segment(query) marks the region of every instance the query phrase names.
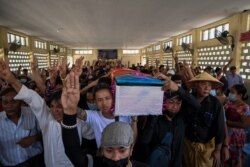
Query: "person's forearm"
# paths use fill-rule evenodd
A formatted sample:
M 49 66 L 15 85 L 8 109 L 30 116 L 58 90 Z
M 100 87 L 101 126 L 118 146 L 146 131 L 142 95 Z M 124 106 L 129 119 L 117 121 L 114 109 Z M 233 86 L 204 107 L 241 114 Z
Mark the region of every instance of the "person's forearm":
M 34 80 L 39 90 L 43 93 L 45 93 L 45 89 L 46 89 L 44 81 L 41 76 L 39 72 L 35 71 L 32 71 L 33 76 L 33 80 Z
M 222 143 L 218 144 L 216 144 L 215 147 L 215 151 L 220 151 L 222 147 Z
M 242 128 L 243 129 L 247 128 L 247 126 L 241 122 L 229 121 L 227 121 L 227 125 L 230 127 Z
M 137 140 L 138 132 L 137 124 L 138 118 L 137 117 L 133 117 L 132 120 L 131 126 L 133 130 L 134 134 L 134 144 L 135 144 Z
M 79 167 L 88 166 L 88 159 L 84 151 L 81 150 L 80 141 L 78 133 L 77 128 L 67 129 L 63 127 L 62 128 L 62 135 L 63 143 L 65 148 L 65 152 L 66 154 L 74 165 L 74 166 Z M 68 115 L 64 114 L 63 119 L 63 124 L 65 124 L 67 126 L 71 126 L 76 124 L 77 122 L 77 120 L 76 115 Z

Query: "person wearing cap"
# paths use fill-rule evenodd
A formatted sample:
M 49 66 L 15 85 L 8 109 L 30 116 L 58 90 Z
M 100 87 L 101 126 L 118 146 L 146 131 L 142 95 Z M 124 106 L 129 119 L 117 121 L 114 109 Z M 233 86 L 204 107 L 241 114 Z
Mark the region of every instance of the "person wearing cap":
M 236 66 L 231 66 L 228 73 L 227 69 L 229 65 L 230 65 L 233 60 L 232 57 L 227 64 L 223 67 L 223 71 L 226 76 L 228 83 L 228 90 L 230 90 L 230 89 L 233 85 L 240 84 L 244 84 L 244 82 L 241 76 L 242 75 L 240 75 L 236 73 L 237 71 Z
M 186 137 L 184 141 L 184 163 L 186 167 L 219 167 L 221 164 L 221 149 L 225 140 L 225 122 L 224 118 L 223 107 L 216 97 L 210 95 L 211 89 L 215 89 L 219 87 L 223 86 L 223 84 L 215 78 L 204 71 L 187 82 L 187 86 L 193 89 L 193 95 L 196 99 L 196 100 L 200 105 L 198 110 L 194 114 L 190 116 L 186 130 Z M 186 112 L 189 112 L 195 109 L 190 107 L 186 107 Z M 226 144 L 225 147 L 229 147 Z
M 64 111 L 63 121 L 61 122 L 62 128 L 62 136 L 66 154 L 74 165 L 76 167 L 113 167 L 117 166 L 122 167 L 147 167 L 147 165 L 129 159 L 132 154 L 134 141 L 134 133 L 131 127 L 128 123 L 119 122 L 115 122 L 111 123 L 105 127 L 102 133 L 101 140 L 101 151 L 102 157 L 97 157 L 88 155 L 83 151 L 81 150 L 80 143 L 78 135 L 77 126 L 77 106 L 79 99 L 80 95 L 79 86 L 79 79 L 78 75 L 72 72 L 68 75 L 67 85 L 63 88 L 63 93 L 61 98 Z

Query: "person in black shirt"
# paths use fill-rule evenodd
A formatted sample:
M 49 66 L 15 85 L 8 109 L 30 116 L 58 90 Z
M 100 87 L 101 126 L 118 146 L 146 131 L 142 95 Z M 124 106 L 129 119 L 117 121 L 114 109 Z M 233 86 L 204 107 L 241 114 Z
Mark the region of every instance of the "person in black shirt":
M 119 122 L 115 122 L 108 125 L 104 130 L 102 134 L 101 145 L 101 149 L 102 157 L 97 157 L 88 155 L 83 151 L 81 150 L 78 132 L 76 127 L 77 123 L 76 119 L 77 107 L 78 102 L 80 97 L 79 84 L 79 75 L 71 71 L 67 78 L 66 86 L 64 86 L 62 95 L 61 99 L 64 111 L 63 121 L 61 122 L 62 128 L 62 136 L 66 154 L 74 165 L 76 167 L 88 167 L 86 166 L 95 167 L 133 167 L 146 167 L 148 166 L 137 161 L 133 161 L 129 159 L 132 154 L 134 137 L 132 127 L 128 124 Z
M 163 112 L 163 115 L 159 116 L 152 116 L 148 117 L 148 120 L 142 136 L 142 142 L 145 150 L 141 152 L 147 155 L 146 156 L 145 160 L 148 161 L 152 155 L 152 152 L 158 147 L 162 145 L 162 141 L 166 134 L 168 133 L 172 135 L 172 141 L 168 141 L 170 142 L 169 148 L 168 148 L 171 153 L 170 160 L 168 163 L 168 167 L 182 167 L 183 143 L 185 135 L 185 131 L 187 119 L 190 119 L 189 116 L 190 115 L 183 106 L 187 106 L 186 104 L 194 108 L 198 108 L 199 104 L 197 103 L 195 98 L 190 94 L 181 88 L 178 88 L 178 90 L 173 92 L 174 91 L 168 91 L 164 93 L 164 103 L 165 108 Z M 164 166 L 159 163 L 155 166 Z M 173 82 L 169 84 L 174 84 Z M 151 163 L 153 162 L 148 162 Z
M 187 86 L 196 91 L 193 94 L 200 106 L 198 110 L 193 108 L 189 106 L 186 106 L 186 112 L 191 113 L 190 111 L 196 110 L 199 112 L 193 112 L 190 116 L 191 119 L 189 119 L 186 131 L 186 139 L 184 142 L 184 161 L 186 167 L 219 167 L 221 158 L 220 153 L 222 145 L 225 139 L 225 128 L 224 124 L 225 122 L 224 118 L 223 107 L 216 97 L 211 96 L 210 93 L 211 89 L 215 89 L 219 87 L 223 86 L 223 84 L 215 78 L 208 74 L 205 72 L 196 76 L 187 82 Z

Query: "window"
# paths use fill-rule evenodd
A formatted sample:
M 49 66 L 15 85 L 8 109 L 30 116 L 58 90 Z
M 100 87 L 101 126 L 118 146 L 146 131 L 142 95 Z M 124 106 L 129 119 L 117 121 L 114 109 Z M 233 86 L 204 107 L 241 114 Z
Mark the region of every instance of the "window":
M 29 70 L 30 68 L 30 57 L 28 53 L 26 52 L 17 52 L 9 51 L 8 54 L 9 66 L 11 71 L 17 71 L 19 66 L 21 65 L 23 69 L 24 68 L 25 68 Z
M 248 17 L 246 30 L 249 31 L 250 31 L 250 14 L 248 14 Z
M 184 43 L 188 44 L 192 43 L 192 35 L 186 35 L 188 36 L 184 36 L 178 39 L 178 45 L 181 46 L 183 42 Z
M 174 42 L 170 41 L 167 41 L 169 42 L 164 42 L 164 47 L 165 49 L 168 45 L 171 49 L 173 45 L 172 43 Z
M 243 79 L 245 79 L 249 80 L 250 78 L 250 67 L 249 69 L 250 65 L 249 63 L 250 57 L 250 42 L 245 42 L 243 46 L 242 47 L 241 64 L 240 71 L 240 75 L 241 75 Z
M 55 49 L 56 49 L 60 48 L 56 45 L 50 45 L 50 50 L 53 51 L 55 47 Z
M 178 51 L 177 54 L 178 54 L 178 58 L 179 62 L 183 62 L 185 60 L 190 66 L 192 64 L 193 58 L 191 53 L 187 53 L 184 51 Z
M 139 50 L 123 50 L 123 54 L 139 54 Z
M 210 65 L 215 69 L 217 67 L 223 68 L 224 65 L 229 61 L 230 57 L 229 52 L 230 54 L 230 47 L 229 49 L 227 45 L 224 45 L 227 47 L 216 46 L 210 47 L 206 47 L 198 49 L 198 57 L 199 55 L 198 64 L 200 66 L 206 65 Z M 214 51 L 215 49 L 216 51 L 216 52 Z M 204 67 L 205 69 L 205 66 Z
M 66 53 L 66 48 L 60 48 L 60 52 L 62 53 Z
M 38 67 L 39 69 L 43 68 L 47 68 L 48 66 L 48 54 L 44 54 L 34 53 L 34 55 L 36 58 L 38 63 Z
M 147 50 L 147 52 L 152 52 L 152 47 L 148 47 Z
M 157 45 L 155 45 L 155 51 L 159 51 L 161 47 L 161 45 L 159 44 Z
M 7 39 L 9 44 L 12 43 L 18 43 L 22 45 L 20 46 L 28 46 L 28 38 L 24 36 L 16 35 L 18 34 L 7 33 Z
M 75 54 L 82 55 L 89 55 L 93 54 L 93 50 L 75 50 Z
M 208 29 L 202 31 L 202 38 L 203 42 L 205 40 L 214 39 L 215 37 L 215 30 L 220 31 L 218 32 L 229 31 L 229 23 L 227 23 L 225 24 L 214 27 L 212 27 Z
M 34 41 L 35 48 L 42 49 L 46 49 L 46 42 L 36 41 L 38 40 Z
M 146 49 L 142 49 L 142 53 L 145 54 L 146 53 Z M 145 58 L 146 60 L 146 57 Z

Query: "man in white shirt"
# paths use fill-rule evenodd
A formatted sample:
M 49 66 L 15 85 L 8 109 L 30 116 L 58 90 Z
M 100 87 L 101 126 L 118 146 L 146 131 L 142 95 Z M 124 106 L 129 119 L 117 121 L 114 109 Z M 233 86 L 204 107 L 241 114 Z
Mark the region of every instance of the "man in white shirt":
M 41 129 L 43 135 L 44 151 L 44 156 L 46 167 L 73 167 L 73 165 L 66 155 L 64 149 L 63 142 L 62 144 L 61 129 L 60 122 L 63 116 L 63 109 L 61 103 L 61 95 L 62 94 L 58 93 L 51 97 L 50 109 L 46 104 L 43 98 L 41 97 L 34 91 L 21 84 L 13 75 L 10 71 L 8 65 L 2 60 L 0 60 L 0 77 L 12 85 L 12 87 L 19 93 L 15 97 L 15 99 L 22 100 L 26 102 L 34 113 L 37 119 Z M 83 128 L 89 129 L 85 127 L 84 121 L 79 121 L 77 126 L 79 135 L 83 133 L 85 138 L 91 137 L 91 131 L 87 131 L 90 133 L 82 132 Z M 79 136 L 80 140 L 82 138 Z
M 94 95 L 95 101 L 97 106 L 100 111 L 86 110 L 79 110 L 78 113 L 78 117 L 83 120 L 85 120 L 87 124 L 91 126 L 94 131 L 97 147 L 100 148 L 101 142 L 101 136 L 104 128 L 108 125 L 113 122 L 115 122 L 114 109 L 114 104 L 113 96 L 111 90 L 109 86 L 105 84 L 98 84 L 94 89 Z M 134 132 L 134 139 L 136 139 L 137 135 L 137 124 L 136 119 L 131 119 L 131 117 L 121 116 L 120 115 L 119 120 L 119 121 L 124 122 L 131 124 L 132 128 Z

